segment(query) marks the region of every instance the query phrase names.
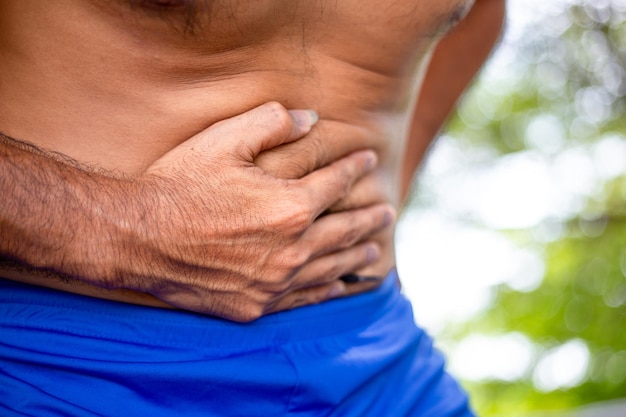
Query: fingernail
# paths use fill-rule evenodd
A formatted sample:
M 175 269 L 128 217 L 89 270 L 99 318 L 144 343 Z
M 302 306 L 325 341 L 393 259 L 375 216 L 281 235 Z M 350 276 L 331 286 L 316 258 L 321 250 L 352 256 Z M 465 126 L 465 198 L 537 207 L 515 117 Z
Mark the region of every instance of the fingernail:
M 369 152 L 365 164 L 366 170 L 370 171 L 374 169 L 377 163 L 377 155 L 373 152 Z
M 373 262 L 377 260 L 379 256 L 379 252 L 376 247 L 368 247 L 366 251 L 366 256 L 367 262 Z
M 288 110 L 294 119 L 297 124 L 302 127 L 307 128 L 311 127 L 319 121 L 319 117 L 317 113 L 313 110 Z
M 329 291 L 328 295 L 330 298 L 334 298 L 339 296 L 343 294 L 345 291 L 345 285 L 340 282 L 336 283 L 338 284 L 333 285 Z
M 390 211 L 386 211 L 383 216 L 383 222 L 384 228 L 392 224 L 393 218 L 392 214 Z

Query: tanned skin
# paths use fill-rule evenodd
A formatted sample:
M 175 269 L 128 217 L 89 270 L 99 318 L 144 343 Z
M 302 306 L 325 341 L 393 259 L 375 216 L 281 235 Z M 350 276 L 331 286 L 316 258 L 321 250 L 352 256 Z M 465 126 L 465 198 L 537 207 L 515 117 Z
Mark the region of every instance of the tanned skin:
M 18 263 L 70 277 L 64 281 L 11 266 L 2 273 L 8 278 L 90 295 L 152 305 L 168 305 L 243 321 L 277 311 L 366 290 L 376 284 L 346 285 L 337 279 L 345 273 L 384 277 L 394 265 L 393 230 L 389 225 L 427 148 L 461 94 L 489 54 L 500 33 L 504 12 L 504 0 L 405 0 L 389 2 L 366 0 L 153 1 L 93 0 L 59 0 L 43 9 L 39 0 L 7 0 L 0 4 L 0 97 L 0 130 L 8 137 L 33 144 L 38 151 L 5 138 L 2 148 L 2 193 L 13 197 L 2 214 L 0 249 Z M 52 239 L 45 241 L 32 232 L 39 228 Z M 285 109 L 312 109 L 320 115 L 318 123 L 310 112 Z

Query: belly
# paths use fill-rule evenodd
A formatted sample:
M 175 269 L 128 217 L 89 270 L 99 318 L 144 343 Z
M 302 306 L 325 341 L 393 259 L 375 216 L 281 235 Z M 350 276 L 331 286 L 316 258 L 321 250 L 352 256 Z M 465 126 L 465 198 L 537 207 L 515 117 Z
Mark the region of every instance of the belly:
M 267 101 L 277 101 L 289 108 L 314 109 L 320 114 L 320 121 L 305 139 L 266 152 L 257 159 L 257 164 L 279 177 L 294 178 L 358 149 L 373 148 L 379 155 L 379 168 L 356 185 L 348 198 L 338 203 L 334 210 L 342 210 L 385 201 L 399 205 L 399 172 L 413 106 L 419 87 L 419 72 L 432 42 L 422 38 L 416 43 L 407 43 L 398 51 L 385 48 L 389 43 L 372 41 L 366 49 L 356 50 L 349 45 L 359 45 L 359 39 L 352 37 L 351 44 L 323 38 L 320 33 L 308 35 L 306 44 L 294 41 L 294 36 L 274 36 L 266 42 L 210 53 L 188 45 L 164 44 L 161 39 L 134 29 L 120 29 L 118 23 L 102 22 L 100 15 L 88 15 L 54 19 L 44 13 L 32 14 L 28 20 L 0 20 L 0 43 L 3 60 L 0 76 L 0 128 L 6 134 L 67 155 L 79 161 L 108 171 L 112 174 L 139 175 L 153 162 L 177 145 L 216 122 L 241 113 Z M 10 278 L 47 286 L 61 286 L 63 290 L 145 304 L 155 302 L 144 295 L 125 292 L 110 292 L 75 283 L 52 282 L 49 278 L 19 274 Z M 393 231 L 387 231 L 373 237 L 381 246 L 383 255 L 378 263 L 357 273 L 384 276 L 394 264 Z M 15 7 L 30 3 L 35 11 L 40 8 L 37 2 L 14 2 Z M 79 36 L 82 42 L 67 43 Z
M 397 168 L 413 99 L 416 95 L 419 64 L 433 40 L 426 37 L 419 18 L 412 29 L 408 23 L 429 13 L 418 14 L 406 22 L 407 27 L 390 26 L 376 27 L 378 20 L 368 15 L 360 16 L 361 10 L 317 10 L 311 2 L 260 2 L 258 11 L 237 10 L 238 17 L 210 15 L 211 21 L 191 35 L 180 33 L 158 20 L 114 8 L 115 2 L 92 0 L 64 0 L 45 14 L 36 0 L 6 2 L 0 10 L 0 51 L 4 58 L 0 72 L 0 127 L 4 133 L 62 153 L 102 169 L 137 175 L 167 151 L 213 123 L 246 111 L 266 101 L 275 100 L 290 108 L 311 108 L 320 114 L 321 122 L 308 142 L 326 142 L 329 155 L 335 157 L 361 147 L 376 148 L 385 170 Z M 293 176 L 299 173 L 278 172 L 279 176 Z M 355 32 L 360 27 L 371 27 L 369 31 Z M 300 143 L 297 151 L 306 151 L 307 147 Z M 265 157 L 262 162 L 270 166 L 270 157 Z M 318 11 L 321 19 L 310 19 Z
M 51 58 L 42 64 L 50 76 L 41 76 L 41 71 L 0 71 L 0 92 L 4 99 L 0 103 L 0 126 L 6 134 L 67 155 L 81 162 L 115 173 L 138 176 L 153 162 L 177 145 L 216 122 L 239 114 L 268 101 L 277 101 L 289 108 L 313 109 L 319 113 L 320 121 L 309 135 L 296 143 L 264 153 L 256 162 L 277 176 L 295 178 L 358 149 L 369 148 L 377 151 L 380 163 L 379 177 L 384 177 L 387 191 L 394 190 L 419 80 L 416 70 L 401 76 L 380 73 L 337 58 L 325 51 L 309 50 L 305 52 L 280 44 L 276 44 L 261 53 L 244 53 L 190 60 L 181 59 L 173 64 L 165 66 L 156 74 L 149 70 L 150 60 L 125 62 L 123 71 L 116 70 L 117 64 L 113 61 L 111 70 L 87 71 L 77 66 L 63 64 L 64 70 L 56 69 L 60 64 Z M 19 73 L 19 82 L 9 79 Z M 389 193 L 387 200 L 393 201 L 395 197 Z

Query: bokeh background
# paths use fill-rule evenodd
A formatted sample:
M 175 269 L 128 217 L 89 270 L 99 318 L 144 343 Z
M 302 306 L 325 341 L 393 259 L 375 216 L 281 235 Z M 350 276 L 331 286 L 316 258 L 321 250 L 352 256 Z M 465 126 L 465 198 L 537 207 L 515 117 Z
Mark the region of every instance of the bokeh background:
M 598 416 L 626 416 L 626 346 L 626 0 L 507 0 L 509 14 L 504 39 L 441 135 L 416 180 L 412 197 L 397 231 L 398 266 L 407 294 L 414 304 L 416 320 L 437 338 L 438 347 L 449 357 L 449 369 L 460 378 L 473 397 L 473 404 L 481 416 Z

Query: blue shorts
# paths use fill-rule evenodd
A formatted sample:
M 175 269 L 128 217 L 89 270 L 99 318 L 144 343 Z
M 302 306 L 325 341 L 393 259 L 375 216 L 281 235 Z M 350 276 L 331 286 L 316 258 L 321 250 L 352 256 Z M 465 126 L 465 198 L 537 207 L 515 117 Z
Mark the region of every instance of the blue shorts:
M 414 325 L 411 306 L 398 289 L 396 275 L 392 272 L 380 288 L 369 293 L 268 316 L 246 325 L 196 314 L 108 301 L 0 280 L 0 416 L 204 416 L 382 416 L 459 417 L 471 416 L 466 395 L 445 371 L 443 358 L 432 346 L 432 339 Z

